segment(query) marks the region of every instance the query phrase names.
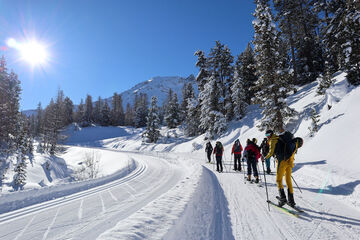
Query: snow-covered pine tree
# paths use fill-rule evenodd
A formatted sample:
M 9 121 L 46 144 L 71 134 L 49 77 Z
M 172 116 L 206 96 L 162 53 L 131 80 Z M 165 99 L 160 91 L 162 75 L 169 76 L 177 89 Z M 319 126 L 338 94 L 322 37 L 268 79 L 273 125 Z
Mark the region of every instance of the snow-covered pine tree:
M 97 101 L 95 102 L 93 111 L 93 115 L 95 123 L 100 124 L 101 124 L 102 118 L 102 113 L 103 101 L 101 97 L 99 96 Z
M 319 127 L 318 123 L 320 122 L 320 116 L 317 112 L 315 108 L 312 108 L 311 112 L 311 116 L 310 116 L 312 121 L 311 125 L 312 126 L 308 128 L 310 131 L 310 136 L 312 137 L 314 136 L 317 131 L 318 133 Z
M 255 95 L 256 101 L 263 109 L 261 123 L 258 127 L 262 130 L 270 128 L 280 132 L 284 130 L 286 120 L 292 115 L 294 114 L 294 111 L 288 107 L 285 100 L 287 95 L 292 88 L 290 88 L 288 83 L 289 77 L 289 70 L 285 65 L 287 54 L 285 57 L 282 50 L 280 51 L 283 46 L 278 35 L 271 11 L 267 0 L 258 0 L 256 3 L 256 9 L 254 15 L 256 19 L 253 22 L 255 32 L 254 41 L 256 66 L 258 79 L 256 83 L 256 88 L 260 90 Z
M 207 59 L 204 52 L 200 50 L 197 51 L 193 54 L 198 57 L 198 59 L 195 65 L 199 68 L 199 72 L 196 78 L 196 81 L 198 86 L 199 92 L 203 91 L 205 85 L 210 73 L 209 72 Z
M 160 120 L 158 114 L 157 97 L 155 96 L 154 95 L 151 99 L 151 104 L 148 112 L 147 121 L 147 126 L 145 131 L 143 135 L 147 142 L 156 143 L 160 136 L 160 132 L 159 130 L 160 128 L 159 123 L 160 125 Z
M 199 132 L 199 119 L 198 102 L 195 97 L 196 96 L 194 96 L 187 99 L 187 103 L 185 123 L 185 135 L 188 136 L 196 136 Z
M 93 105 L 92 96 L 88 94 L 87 95 L 85 102 L 84 117 L 84 126 L 89 126 L 92 122 L 93 124 Z
M 185 121 L 185 120 L 187 116 L 187 112 L 188 100 L 195 97 L 195 93 L 193 87 L 191 83 L 185 83 L 182 90 L 182 94 L 183 98 L 180 108 L 180 113 L 181 115 L 180 120 L 181 122 Z
M 176 128 L 180 123 L 180 119 L 179 110 L 180 110 L 177 97 L 177 94 L 172 91 L 172 89 L 169 89 L 169 93 L 167 99 L 165 110 L 164 120 L 166 124 L 169 128 Z
M 227 127 L 226 123 L 226 119 L 224 115 L 220 110 L 223 105 L 218 103 L 221 95 L 221 88 L 217 87 L 218 82 L 214 72 L 209 78 L 207 82 L 204 87 L 203 91 L 199 93 L 199 98 L 201 102 L 200 111 L 200 123 L 199 128 L 204 132 L 208 132 L 210 138 L 214 138 L 216 134 L 219 134 L 225 131 Z
M 322 95 L 324 95 L 326 90 L 331 86 L 333 82 L 332 78 L 331 69 L 327 61 L 325 63 L 325 71 L 323 75 L 320 79 L 319 84 L 317 90 L 317 94 Z
M 319 40 L 316 30 L 319 26 L 319 20 L 316 14 L 311 7 L 309 0 L 273 0 L 277 14 L 276 18 L 283 33 L 286 40 L 286 46 L 289 47 L 291 55 L 291 62 L 294 74 L 293 75 L 293 84 L 305 84 L 314 81 L 323 69 L 323 60 L 321 47 L 318 38 Z
M 111 111 L 109 106 L 107 102 L 108 101 L 104 101 L 104 103 L 101 110 L 101 117 L 102 117 L 101 121 L 101 125 L 104 126 L 109 126 L 111 123 L 111 114 L 110 110 Z
M 65 125 L 71 124 L 73 121 L 73 112 L 74 106 L 72 101 L 69 97 L 65 97 L 64 102 L 64 117 Z
M 140 93 L 140 95 L 135 94 L 135 105 L 134 121 L 135 127 L 145 127 L 146 125 L 146 118 L 148 114 L 148 99 L 147 94 L 143 93 Z
M 134 126 L 134 111 L 131 105 L 129 104 L 131 103 L 127 103 L 125 114 L 125 119 L 124 117 L 125 125 L 126 126 Z
M 120 94 L 114 93 L 113 97 L 112 98 L 112 108 L 111 112 L 112 120 L 112 124 L 113 126 L 117 126 L 124 125 L 124 111 L 123 107 L 122 98 Z
M 242 119 L 245 115 L 247 106 L 248 106 L 246 93 L 244 85 L 244 81 L 239 73 L 239 69 L 235 68 L 234 77 L 234 82 L 232 86 L 232 97 L 234 109 L 234 113 L 235 117 L 237 120 Z
M 255 67 L 255 63 L 254 52 L 249 42 L 248 44 L 244 52 L 243 52 L 239 55 L 234 68 L 234 72 L 236 71 L 238 75 L 242 80 L 243 88 L 245 91 L 245 101 L 249 104 L 251 104 L 251 100 L 254 96 L 255 92 L 254 86 L 257 79 L 256 75 L 255 74 L 256 70 Z
M 220 90 L 219 106 L 219 110 L 225 115 L 227 120 L 231 120 L 234 116 L 231 95 L 231 87 L 233 79 L 233 67 L 232 65 L 234 58 L 231 54 L 230 50 L 227 46 L 222 44 L 218 41 L 216 41 L 216 45 L 210 51 L 209 56 L 207 60 L 209 71 L 215 78 L 217 82 L 217 86 Z
M 85 106 L 82 98 L 79 104 L 75 113 L 75 120 L 80 126 L 84 126 L 83 125 L 85 121 Z

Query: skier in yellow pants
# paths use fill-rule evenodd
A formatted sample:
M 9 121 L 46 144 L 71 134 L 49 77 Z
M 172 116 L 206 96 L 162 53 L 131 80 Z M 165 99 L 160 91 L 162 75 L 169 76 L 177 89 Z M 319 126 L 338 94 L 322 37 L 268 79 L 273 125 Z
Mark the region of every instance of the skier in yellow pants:
M 298 148 L 302 146 L 303 142 L 302 138 L 289 139 L 288 141 L 292 143 L 292 149 L 291 147 L 290 157 L 286 157 L 284 143 L 280 146 L 276 146 L 278 142 L 284 142 L 284 140 L 279 140 L 279 136 L 275 135 L 272 130 L 266 131 L 266 135 L 268 139 L 269 145 L 269 153 L 264 157 L 267 159 L 274 155 L 277 159 L 277 168 L 276 181 L 279 192 L 279 205 L 282 206 L 287 202 L 291 206 L 295 206 L 295 202 L 294 200 L 292 183 L 291 178 L 292 169 L 294 166 L 294 156 Z M 283 183 L 283 177 L 285 173 L 285 179 L 288 190 L 288 202 L 285 194 Z

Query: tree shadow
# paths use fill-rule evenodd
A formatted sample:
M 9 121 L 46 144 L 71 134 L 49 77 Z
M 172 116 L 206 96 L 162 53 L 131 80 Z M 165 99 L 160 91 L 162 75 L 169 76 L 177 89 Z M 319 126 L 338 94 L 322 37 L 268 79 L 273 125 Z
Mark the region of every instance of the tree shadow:
M 318 161 L 310 162 L 296 163 L 295 165 L 293 169 L 292 168 L 292 173 L 296 172 L 297 171 L 303 167 L 303 166 L 310 165 L 322 165 L 327 164 L 327 161 L 325 160 L 322 160 Z
M 355 180 L 357 181 L 354 181 L 343 184 L 337 186 L 329 185 L 323 188 L 303 188 L 301 189 L 307 190 L 311 192 L 323 194 L 334 195 L 344 195 L 342 196 L 350 195 L 354 192 L 355 188 L 360 184 L 360 180 Z
M 305 212 L 300 214 L 300 218 L 301 218 L 308 221 L 310 221 L 304 217 L 306 217 L 310 218 L 313 220 L 317 219 L 322 221 L 326 221 L 330 222 L 343 224 L 348 225 L 356 226 L 360 226 L 360 219 L 353 218 L 340 215 L 338 215 L 330 213 L 317 211 L 307 208 L 302 208 Z M 315 214 L 321 215 L 319 216 L 313 215 Z M 312 213 L 314 214 L 309 214 Z

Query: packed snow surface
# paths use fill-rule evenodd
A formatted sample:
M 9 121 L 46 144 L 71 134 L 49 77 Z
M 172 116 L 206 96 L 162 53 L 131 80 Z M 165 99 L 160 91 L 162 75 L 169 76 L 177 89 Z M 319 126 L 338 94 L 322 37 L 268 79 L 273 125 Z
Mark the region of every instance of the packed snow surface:
M 158 144 L 143 143 L 141 137 L 142 130 L 124 127 L 97 127 L 81 128 L 70 126 L 65 133 L 69 136 L 62 152 L 55 158 L 41 154 L 36 155 L 32 164 L 28 166 L 28 183 L 24 191 L 11 193 L 10 188 L 4 189 L 0 199 L 1 212 L 0 219 L 0 239 L 225 239 L 360 239 L 360 146 L 357 139 L 360 135 L 359 125 L 360 113 L 360 88 L 348 87 L 344 74 L 338 74 L 331 88 L 322 96 L 316 95 L 317 82 L 304 86 L 286 100 L 298 113 L 298 117 L 288 123 L 286 128 L 305 141 L 296 156 L 292 175 L 298 186 L 293 183 L 296 204 L 305 211 L 296 217 L 268 205 L 266 190 L 271 201 L 276 202 L 277 189 L 274 175 L 263 175 L 261 161 L 259 165 L 261 176 L 260 185 L 244 181 L 245 172 L 233 172 L 231 149 L 235 140 L 239 138 L 243 148 L 248 138 L 257 138 L 260 143 L 265 134 L 256 127 L 261 119 L 261 110 L 256 106 L 250 106 L 246 117 L 240 121 L 230 123 L 228 131 L 216 139 L 223 143 L 225 151 L 223 173 L 216 172 L 214 164 L 207 163 L 204 148 L 206 141 L 204 135 L 194 138 L 184 137 L 182 129 L 161 129 L 162 137 Z M 95 179 L 76 182 L 73 175 L 84 160 L 84 154 L 98 152 L 99 166 L 99 176 Z M 319 131 L 310 138 L 311 111 L 314 107 L 320 116 Z M 271 159 L 271 171 L 277 171 Z M 243 162 L 242 170 L 247 167 Z

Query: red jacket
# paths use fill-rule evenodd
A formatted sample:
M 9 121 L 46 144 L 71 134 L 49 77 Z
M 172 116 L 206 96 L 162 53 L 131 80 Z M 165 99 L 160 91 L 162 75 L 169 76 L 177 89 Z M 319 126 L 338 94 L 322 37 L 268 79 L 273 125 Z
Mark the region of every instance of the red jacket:
M 248 144 L 245 149 L 245 152 L 252 151 L 255 155 L 257 161 L 261 156 L 260 152 L 258 147 L 253 144 Z
M 240 151 L 234 152 L 235 144 L 234 142 L 232 149 L 232 152 L 231 153 L 237 154 L 241 154 L 241 153 L 243 150 L 243 148 L 241 144 L 240 145 Z
M 217 154 L 216 153 L 217 145 L 215 145 L 213 153 L 214 155 L 215 153 L 217 157 L 218 156 L 222 156 L 223 152 L 223 147 L 221 144 L 221 154 Z

